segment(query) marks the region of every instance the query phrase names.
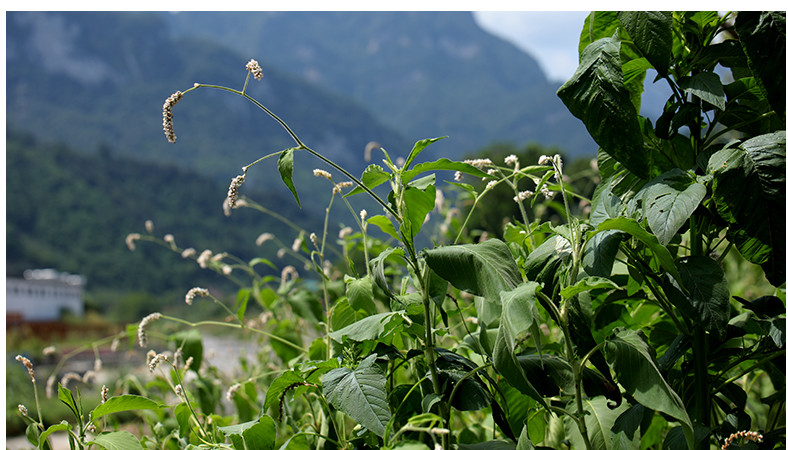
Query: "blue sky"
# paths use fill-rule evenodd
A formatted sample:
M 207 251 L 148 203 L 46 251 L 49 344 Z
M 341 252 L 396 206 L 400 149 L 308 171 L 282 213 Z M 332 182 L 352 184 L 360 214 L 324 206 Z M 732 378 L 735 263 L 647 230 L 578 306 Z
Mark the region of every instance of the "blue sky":
M 588 11 L 480 11 L 474 13 L 477 21 L 481 27 L 487 31 L 511 42 L 527 52 L 537 60 L 548 78 L 553 81 L 563 82 L 570 78 L 577 67 L 578 59 L 578 40 Z

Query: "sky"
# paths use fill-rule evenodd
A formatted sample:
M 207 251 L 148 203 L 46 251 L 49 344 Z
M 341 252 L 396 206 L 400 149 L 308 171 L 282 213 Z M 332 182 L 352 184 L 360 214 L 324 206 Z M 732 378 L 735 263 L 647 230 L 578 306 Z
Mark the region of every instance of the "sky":
M 578 64 L 578 41 L 588 11 L 480 11 L 474 13 L 479 26 L 487 31 L 512 43 L 529 54 L 537 60 L 549 80 L 563 83 L 573 75 Z

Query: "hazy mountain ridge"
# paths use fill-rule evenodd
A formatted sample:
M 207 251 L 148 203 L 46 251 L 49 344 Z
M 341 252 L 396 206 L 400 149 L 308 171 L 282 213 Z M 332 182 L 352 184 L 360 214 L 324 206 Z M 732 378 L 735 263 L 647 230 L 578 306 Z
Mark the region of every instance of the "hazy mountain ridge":
M 494 140 L 533 141 L 562 147 L 570 154 L 592 154 L 596 148 L 580 122 L 574 119 L 555 95 L 559 85 L 548 81 L 533 58 L 512 45 L 482 30 L 475 22 L 470 12 L 201 12 L 183 12 L 164 15 L 176 35 L 209 37 L 257 57 L 261 64 L 283 68 L 325 88 L 351 97 L 373 111 L 382 122 L 414 138 L 449 134 L 454 151 L 450 156 L 458 157 Z

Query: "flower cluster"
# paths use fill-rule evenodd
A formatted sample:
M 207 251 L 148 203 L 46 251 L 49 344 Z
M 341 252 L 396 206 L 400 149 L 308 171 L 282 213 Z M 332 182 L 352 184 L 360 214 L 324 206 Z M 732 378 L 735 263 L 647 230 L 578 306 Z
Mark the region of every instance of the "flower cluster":
M 147 346 L 147 337 L 146 330 L 150 323 L 157 320 L 161 318 L 161 313 L 156 312 L 149 315 L 142 319 L 138 327 L 138 335 L 139 345 L 143 348 Z
M 172 120 L 173 118 L 172 109 L 177 102 L 181 99 L 183 95 L 181 91 L 177 91 L 165 100 L 163 107 L 163 129 L 168 141 L 172 143 L 176 143 L 176 137 L 174 132 Z
M 185 297 L 185 301 L 188 305 L 192 305 L 195 297 L 200 296 L 209 296 L 210 294 L 208 290 L 203 288 L 195 287 L 190 289 L 187 293 Z
M 18 354 L 15 358 L 15 359 L 23 364 L 27 369 L 32 382 L 35 383 L 35 377 L 32 362 L 27 358 L 23 356 L 19 355 Z
M 746 441 L 763 442 L 763 436 L 759 433 L 751 431 L 740 431 L 730 435 L 725 441 L 721 449 L 722 450 L 727 450 L 733 441 L 737 439 L 743 439 L 746 443 Z
M 312 174 L 316 177 L 321 177 L 325 178 L 329 180 L 332 180 L 332 176 L 328 171 L 321 169 L 314 169 Z
M 237 200 L 238 192 L 238 188 L 244 183 L 245 179 L 245 174 L 234 177 L 229 187 L 227 196 L 228 202 L 228 206 L 231 210 L 238 207 Z
M 251 72 L 252 76 L 258 81 L 263 78 L 263 73 L 261 68 L 258 62 L 254 59 L 250 59 L 250 60 L 245 66 L 247 71 Z

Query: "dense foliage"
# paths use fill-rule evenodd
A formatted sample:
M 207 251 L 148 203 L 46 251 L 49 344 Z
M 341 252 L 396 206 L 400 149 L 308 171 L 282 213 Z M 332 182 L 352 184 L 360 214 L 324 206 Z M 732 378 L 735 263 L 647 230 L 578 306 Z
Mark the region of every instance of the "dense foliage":
M 560 155 L 541 155 L 534 165 L 511 154 L 502 161 L 427 158 L 440 138 L 418 140 L 407 157 L 395 162 L 383 148 L 374 151 L 384 158 L 357 177 L 306 144 L 290 126 L 246 91 L 257 63 L 252 59 L 243 89 L 199 83 L 167 101 L 164 115 L 186 108 L 197 92 L 219 90 L 251 102 L 283 127 L 294 144 L 262 158 L 277 158 L 278 174 L 298 204 L 307 194 L 295 179 L 294 155 L 311 155 L 331 167 L 312 173 L 332 191 L 324 216 L 327 225 L 337 204 L 350 209 L 355 223 L 336 236 L 324 227 L 292 245 L 304 267 L 285 266 L 278 277 L 257 273 L 269 260 L 202 259 L 202 264 L 219 272 L 246 275 L 247 282 L 231 300 L 195 286 L 185 294 L 186 304 L 212 301 L 227 312 L 223 320 L 190 321 L 157 312 L 128 328 L 128 341 L 148 350 L 148 367 L 157 375 L 144 386 L 135 378 L 122 378 L 94 409 L 87 411 L 76 392 L 59 385 L 56 394 L 73 412 L 76 420 L 47 427 L 25 409 L 30 441 L 38 444 L 55 430 L 67 431 L 74 447 L 137 448 L 388 448 L 392 449 L 563 448 L 614 449 L 647 448 L 785 448 L 785 142 L 784 79 L 769 68 L 785 57 L 785 31 L 785 13 L 691 13 L 624 12 L 590 14 L 580 37 L 580 68 L 557 94 L 599 145 L 599 185 L 593 192 L 588 216 L 581 211 Z M 229 376 L 204 364 L 201 335 L 194 327 L 230 327 L 261 344 L 257 360 L 242 360 L 242 374 Z M 517 209 L 499 239 L 475 239 L 466 224 L 476 208 L 499 186 L 507 186 Z M 656 124 L 638 115 L 639 99 L 648 68 L 673 92 Z M 146 426 L 141 438 L 107 424 L 108 415 L 136 409 Z M 246 177 L 258 176 L 255 160 L 231 181 L 226 203 L 232 208 L 256 205 L 241 195 Z M 736 279 L 749 270 L 762 270 L 770 285 L 746 298 Z M 564 222 L 542 221 L 531 216 L 535 203 L 548 202 Z M 374 199 L 376 211 L 357 210 L 353 203 L 360 195 Z M 438 189 L 436 171 L 455 172 L 455 180 Z M 259 317 L 247 317 L 250 301 L 265 309 Z M 457 201 L 474 204 L 463 217 L 454 208 Z M 155 232 L 137 238 L 165 243 Z M 372 227 L 384 233 L 385 241 L 369 235 Z M 465 177 L 484 179 L 476 189 Z M 311 269 L 317 282 L 298 273 Z

